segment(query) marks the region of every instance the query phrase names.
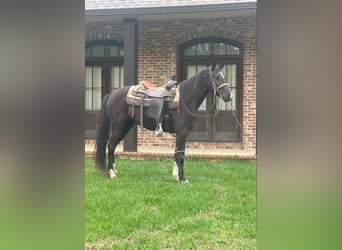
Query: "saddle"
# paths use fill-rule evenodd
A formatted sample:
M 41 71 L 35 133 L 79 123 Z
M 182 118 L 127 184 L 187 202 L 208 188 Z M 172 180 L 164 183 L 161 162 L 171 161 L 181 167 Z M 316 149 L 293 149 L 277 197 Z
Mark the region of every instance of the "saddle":
M 143 111 L 144 107 L 147 107 L 147 116 L 155 120 L 156 122 L 156 129 L 155 134 L 160 135 L 163 133 L 162 124 L 164 124 L 168 127 L 172 117 L 168 114 L 170 109 L 178 109 L 179 101 L 179 90 L 176 86 L 178 82 L 171 80 L 163 87 L 155 87 L 151 82 L 144 80 L 137 85 L 131 86 L 127 94 L 126 99 L 127 104 L 140 107 L 140 123 L 143 129 Z M 132 107 L 132 117 L 135 110 Z

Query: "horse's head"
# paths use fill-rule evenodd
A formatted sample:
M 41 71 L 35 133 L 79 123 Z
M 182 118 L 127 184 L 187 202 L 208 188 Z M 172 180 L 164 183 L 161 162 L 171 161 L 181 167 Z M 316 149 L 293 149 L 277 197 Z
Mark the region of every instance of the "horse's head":
M 226 82 L 225 77 L 221 70 L 224 66 L 224 64 L 218 65 L 216 63 L 209 67 L 209 74 L 211 81 L 214 93 L 215 94 L 220 97 L 226 102 L 231 101 L 233 94 L 230 88 L 228 83 Z

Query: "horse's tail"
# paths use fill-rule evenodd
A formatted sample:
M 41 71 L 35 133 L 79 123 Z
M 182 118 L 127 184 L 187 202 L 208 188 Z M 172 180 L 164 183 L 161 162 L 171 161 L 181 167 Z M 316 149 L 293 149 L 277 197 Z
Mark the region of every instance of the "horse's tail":
M 107 142 L 109 137 L 110 123 L 109 117 L 107 111 L 107 101 L 110 95 L 109 93 L 108 95 L 104 97 L 101 107 L 100 116 L 99 116 L 97 133 L 95 149 L 96 150 L 95 155 L 95 164 L 96 168 L 102 171 L 106 172 L 106 152 Z

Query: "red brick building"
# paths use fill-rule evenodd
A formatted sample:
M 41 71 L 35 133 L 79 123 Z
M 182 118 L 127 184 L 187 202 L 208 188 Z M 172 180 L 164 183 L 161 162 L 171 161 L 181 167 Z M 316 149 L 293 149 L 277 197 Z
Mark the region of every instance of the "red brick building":
M 216 109 L 217 115 L 211 118 L 199 118 L 193 131 L 188 137 L 187 148 L 233 148 L 237 149 L 250 148 L 255 148 L 256 136 L 256 1 L 232 0 L 224 0 L 211 2 L 200 0 L 170 0 L 166 1 L 156 0 L 145 2 L 134 0 L 114 0 L 110 1 L 86 0 L 85 5 L 86 10 L 85 14 L 86 82 L 85 88 L 86 116 L 86 139 L 93 139 L 96 126 L 96 121 L 102 97 L 110 91 L 124 85 L 131 85 L 145 79 L 157 84 L 166 83 L 172 76 L 176 76 L 179 82 L 188 78 L 214 61 L 226 64 L 224 72 L 228 81 L 231 85 L 234 95 L 233 101 L 227 104 L 221 100 L 212 108 L 212 97 L 210 93 L 200 108 L 199 113 L 204 114 Z M 139 127 L 128 135 L 127 145 L 134 144 L 137 140 L 137 145 L 152 146 L 173 146 L 175 141 L 174 137 L 165 133 L 162 137 L 154 137 L 154 131 L 146 131 L 142 134 Z

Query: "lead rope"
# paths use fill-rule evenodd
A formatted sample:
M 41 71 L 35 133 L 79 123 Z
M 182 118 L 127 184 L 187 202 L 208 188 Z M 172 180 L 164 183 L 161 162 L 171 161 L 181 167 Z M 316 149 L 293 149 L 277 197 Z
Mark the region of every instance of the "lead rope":
M 236 113 L 236 111 L 234 110 L 232 110 L 233 116 L 235 119 L 237 123 L 241 130 L 244 130 L 242 129 L 242 125 L 241 123 L 238 119 Z M 256 142 L 250 138 L 246 133 L 245 135 L 248 139 L 248 140 L 254 144 L 255 146 L 256 144 Z

